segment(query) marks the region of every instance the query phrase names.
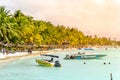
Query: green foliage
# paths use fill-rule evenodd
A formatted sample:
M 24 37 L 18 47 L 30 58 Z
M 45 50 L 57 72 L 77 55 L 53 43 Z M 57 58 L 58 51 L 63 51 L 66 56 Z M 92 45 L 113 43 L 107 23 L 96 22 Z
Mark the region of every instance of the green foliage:
M 56 25 L 58 26 L 53 25 L 51 22 L 47 22 L 42 20 L 33 20 L 33 17 L 26 15 L 19 10 L 15 11 L 15 13 L 14 14 L 10 14 L 10 11 L 5 9 L 5 7 L 4 6 L 0 6 L 0 42 L 8 43 L 21 44 L 35 44 L 39 45 L 42 44 L 57 45 L 55 44 L 62 45 L 64 43 L 66 43 L 70 45 L 71 46 L 88 45 L 120 45 L 120 42 L 111 40 L 109 37 L 109 39 L 104 37 L 97 37 L 97 35 L 93 36 L 95 37 L 90 36 L 86 36 L 80 31 L 76 28 L 72 28 L 61 25 Z

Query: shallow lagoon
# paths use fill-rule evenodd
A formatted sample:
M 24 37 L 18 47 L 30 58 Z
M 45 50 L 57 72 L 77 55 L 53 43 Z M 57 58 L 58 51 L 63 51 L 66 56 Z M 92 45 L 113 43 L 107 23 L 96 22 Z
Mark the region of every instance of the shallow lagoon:
M 38 65 L 35 61 L 35 59 L 39 58 L 39 55 L 38 57 L 26 58 L 22 58 L 15 61 L 10 62 L 6 65 L 0 66 L 0 79 L 3 80 L 110 80 L 110 74 L 111 72 L 113 76 L 113 80 L 120 80 L 120 48 L 110 48 L 107 50 L 106 50 L 103 48 L 95 48 L 94 52 L 103 53 L 107 54 L 107 56 L 102 58 L 103 59 L 99 59 L 81 60 L 65 60 L 62 58 L 66 56 L 65 55 L 69 53 L 73 53 L 78 52 L 78 50 L 66 51 L 62 52 L 58 52 L 52 53 L 60 56 L 60 61 L 62 65 L 63 66 L 59 68 L 51 67 L 44 67 L 38 66 Z M 105 65 L 102 63 L 106 62 L 106 64 Z M 110 62 L 112 64 L 107 64 Z M 83 63 L 85 62 L 86 64 Z

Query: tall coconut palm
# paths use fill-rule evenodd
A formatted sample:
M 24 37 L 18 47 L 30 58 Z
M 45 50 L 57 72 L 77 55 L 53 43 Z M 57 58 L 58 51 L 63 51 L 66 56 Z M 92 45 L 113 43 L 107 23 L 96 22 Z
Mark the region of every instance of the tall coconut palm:
M 9 19 L 10 19 L 9 15 L 10 17 L 9 12 L 11 11 L 7 10 L 6 10 L 4 6 L 0 6 L 0 41 L 7 42 L 9 42 L 8 35 L 8 31 L 9 33 L 10 26 L 8 26 L 9 24 Z
M 0 41 L 4 42 L 5 43 L 10 43 L 11 41 L 12 39 L 13 41 L 13 37 L 14 39 L 17 35 L 18 36 L 14 28 L 14 24 L 12 22 L 12 15 L 10 15 L 10 11 L 5 9 L 5 7 L 4 6 L 0 6 Z

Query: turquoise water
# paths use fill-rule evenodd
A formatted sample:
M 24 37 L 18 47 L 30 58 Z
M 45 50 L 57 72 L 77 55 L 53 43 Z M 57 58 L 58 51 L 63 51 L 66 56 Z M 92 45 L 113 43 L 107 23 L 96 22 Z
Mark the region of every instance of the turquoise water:
M 62 58 L 66 56 L 65 55 L 69 53 L 74 53 L 79 51 L 77 50 L 69 51 L 59 52 L 53 53 L 60 56 L 60 61 L 62 65 L 63 66 L 59 68 L 53 67 L 44 67 L 38 66 L 38 65 L 35 61 L 35 59 L 38 59 L 39 57 L 26 58 L 22 58 L 15 61 L 10 62 L 6 65 L 0 66 L 0 80 L 110 80 L 110 74 L 111 72 L 113 76 L 113 80 L 120 80 L 120 48 L 110 48 L 107 50 L 101 49 L 103 48 L 99 49 L 96 48 L 94 51 L 95 52 L 104 53 L 108 55 L 109 56 L 104 57 L 101 59 L 82 60 L 65 60 Z M 106 64 L 105 65 L 102 63 L 106 62 Z M 110 62 L 112 64 L 107 64 Z M 86 64 L 83 63 L 85 62 Z

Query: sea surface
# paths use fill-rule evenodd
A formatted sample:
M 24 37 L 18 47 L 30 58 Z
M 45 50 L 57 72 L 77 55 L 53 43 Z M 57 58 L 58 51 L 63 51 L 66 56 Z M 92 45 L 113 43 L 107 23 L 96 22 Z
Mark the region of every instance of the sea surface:
M 15 61 L 10 62 L 4 65 L 1 65 L 0 68 L 0 80 L 112 80 L 110 79 L 110 75 L 112 72 L 112 76 L 113 80 L 120 80 L 120 48 L 109 48 L 106 50 L 103 48 L 94 48 L 94 52 L 107 54 L 107 56 L 103 57 L 100 59 L 78 60 L 66 60 L 62 59 L 67 55 L 65 54 L 71 54 L 79 52 L 81 50 L 68 50 L 51 53 L 60 56 L 59 60 L 62 65 L 62 67 L 43 67 L 38 65 L 35 61 L 35 59 L 37 59 L 41 56 L 26 58 L 22 58 Z M 106 64 L 103 63 L 105 62 Z M 109 63 L 110 61 L 110 65 Z M 84 64 L 85 63 L 87 64 Z

